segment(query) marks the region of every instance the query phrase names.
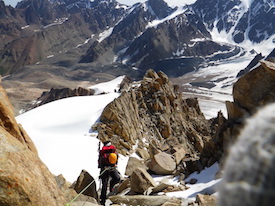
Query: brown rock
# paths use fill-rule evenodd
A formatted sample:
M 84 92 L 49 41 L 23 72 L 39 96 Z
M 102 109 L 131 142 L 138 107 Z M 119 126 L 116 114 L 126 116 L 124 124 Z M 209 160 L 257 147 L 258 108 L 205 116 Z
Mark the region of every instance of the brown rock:
M 107 140 L 111 140 L 121 154 L 130 154 L 136 151 L 144 160 L 148 159 L 148 153 L 152 157 L 156 151 L 166 152 L 168 155 L 173 153 L 173 148 L 180 145 L 185 153 L 207 158 L 211 158 L 216 151 L 216 145 L 212 138 L 210 123 L 205 118 L 200 110 L 197 98 L 184 100 L 181 93 L 177 91 L 178 87 L 172 85 L 167 76 L 161 72 L 156 73 L 152 70 L 148 70 L 143 79 L 137 84 L 124 90 L 120 96 L 108 105 L 105 108 L 100 118 L 100 122 L 97 126 L 98 134 L 98 138 L 103 141 Z M 206 149 L 209 145 L 211 149 Z
M 186 154 L 185 150 L 181 147 L 178 147 L 174 148 L 175 153 L 174 151 L 173 155 L 174 156 L 177 166 L 185 156 Z
M 118 185 L 117 189 L 117 193 L 121 193 L 123 191 L 128 188 L 130 188 L 130 179 L 128 178 L 124 180 Z
M 63 194 L 54 177 L 38 156 L 36 149 L 30 138 L 23 129 L 17 123 L 13 114 L 12 107 L 3 88 L 0 86 L 0 142 L 1 146 L 0 159 L 0 205 L 11 206 L 18 206 L 25 205 L 23 206 L 43 205 L 54 206 L 65 205 L 66 201 L 65 195 Z
M 66 201 L 64 196 L 61 192 L 54 177 L 39 158 L 36 153 L 32 152 L 25 144 L 23 144 L 0 126 L 0 141 L 1 145 L 0 160 L 0 205 L 11 206 L 19 206 L 24 205 L 28 206 L 39 205 L 56 206 L 65 205 Z
M 125 175 L 130 176 L 131 176 L 134 170 L 139 167 L 140 168 L 142 168 L 146 170 L 147 169 L 143 162 L 140 160 L 134 157 L 130 157 L 127 164 L 126 168 Z
M 94 197 L 97 201 L 98 199 L 98 194 L 96 188 L 96 182 L 95 184 L 94 179 L 87 171 L 83 170 L 82 169 L 81 173 L 78 178 L 74 186 L 74 190 L 78 193 L 79 193 L 90 184 L 92 184 L 81 194 L 86 195 L 92 197 Z
M 14 116 L 13 109 L 13 108 L 3 87 L 1 85 L 0 87 L 0 126 L 1 126 L 14 137 L 24 144 L 31 150 L 37 154 L 37 152 L 36 148 L 34 144 L 28 135 L 24 130 L 21 125 L 17 124 L 17 123 Z
M 234 102 L 226 102 L 226 104 L 228 115 L 228 121 L 227 121 L 217 129 L 216 140 L 223 146 L 223 150 L 226 155 L 230 146 L 235 141 L 244 125 L 246 119 L 252 115 L 261 107 L 270 103 L 275 102 L 275 63 L 270 61 L 262 60 L 260 66 L 245 74 L 234 84 L 233 89 L 233 96 Z
M 145 194 L 144 193 L 147 189 L 151 187 L 155 187 L 156 185 L 155 181 L 153 179 L 149 173 L 144 169 L 140 168 L 136 168 L 133 172 L 130 178 L 131 191 L 135 193 L 141 194 Z
M 208 195 L 198 194 L 196 197 L 196 202 L 199 203 L 200 206 L 216 206 L 217 204 L 217 198 L 215 196 L 211 195 L 212 196 Z
M 255 110 L 258 106 L 262 106 L 268 104 L 266 103 L 274 102 L 275 98 L 275 63 L 270 62 L 262 60 L 261 62 L 261 66 L 253 70 L 242 77 L 237 81 L 233 88 L 233 92 L 234 102 L 240 107 L 245 109 L 246 111 L 251 112 Z
M 177 204 L 177 206 L 180 206 L 181 201 L 178 199 L 173 197 L 161 196 L 150 196 L 138 195 L 130 196 L 127 195 L 123 196 L 112 196 L 108 198 L 114 203 L 117 204 L 123 204 L 135 206 L 141 205 L 146 206 L 146 205 L 155 206 L 160 206 L 164 204 L 166 202 L 172 202 Z
M 163 178 L 165 179 L 162 179 L 160 183 L 154 188 L 152 190 L 153 193 L 157 193 L 162 191 L 171 185 L 168 180 L 169 179 Z
M 162 175 L 173 174 L 176 168 L 176 164 L 175 161 L 172 156 L 164 152 L 157 153 L 159 154 L 154 155 L 150 163 L 149 164 L 149 169 L 159 175 Z
M 142 159 L 146 160 L 150 158 L 150 154 L 145 150 L 141 148 L 137 148 L 136 152 Z
M 57 100 L 69 97 L 78 96 L 87 96 L 92 95 L 94 94 L 94 90 L 82 88 L 83 87 L 79 87 L 75 89 L 65 88 L 59 89 L 55 89 L 53 88 L 48 92 L 43 92 L 41 96 L 42 97 L 39 97 L 37 101 L 41 102 L 37 105 L 35 106 L 40 106 L 47 103 Z

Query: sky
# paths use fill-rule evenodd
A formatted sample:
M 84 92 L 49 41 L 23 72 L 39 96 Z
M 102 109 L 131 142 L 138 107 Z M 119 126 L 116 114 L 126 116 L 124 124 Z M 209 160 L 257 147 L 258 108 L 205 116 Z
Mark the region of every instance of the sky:
M 114 91 L 118 91 L 118 87 L 124 76 L 120 76 L 113 80 L 108 82 L 102 83 L 88 87 L 95 90 L 97 94 L 90 96 L 85 96 L 71 97 L 55 101 L 41 106 L 24 113 L 16 117 L 17 122 L 22 125 L 33 141 L 38 151 L 39 156 L 53 174 L 56 175 L 62 174 L 66 180 L 72 183 L 76 180 L 83 169 L 89 172 L 95 178 L 97 187 L 100 185 L 98 180 L 99 170 L 97 166 L 98 154 L 98 146 L 97 131 L 91 131 L 91 126 L 97 122 L 105 106 L 116 98 L 121 94 Z M 215 187 L 221 179 L 215 179 L 215 175 L 219 169 L 218 163 L 215 164 L 208 168 L 198 174 L 194 173 L 186 179 L 187 183 L 191 178 L 195 178 L 199 181 L 193 185 L 187 184 L 188 190 L 168 193 L 164 195 L 172 197 L 185 198 L 191 202 L 195 200 L 196 194 L 202 191 L 210 194 L 215 192 Z M 164 178 L 168 180 L 169 184 L 174 185 L 179 185 L 178 177 L 168 176 L 152 176 L 158 185 Z M 124 176 L 126 167 L 129 158 L 120 154 L 118 164 L 118 169 L 121 175 Z M 107 94 L 100 95 L 104 90 Z M 133 156 L 138 158 L 137 154 Z
M 197 0 L 165 0 L 169 5 L 173 7 L 176 6 L 182 6 L 186 4 L 191 4 L 195 2 Z M 120 3 L 128 5 L 132 5 L 138 2 L 144 2 L 147 0 L 116 0 Z M 17 2 L 19 2 L 19 0 L 4 0 L 4 1 L 6 5 L 10 5 L 14 7 L 16 6 Z

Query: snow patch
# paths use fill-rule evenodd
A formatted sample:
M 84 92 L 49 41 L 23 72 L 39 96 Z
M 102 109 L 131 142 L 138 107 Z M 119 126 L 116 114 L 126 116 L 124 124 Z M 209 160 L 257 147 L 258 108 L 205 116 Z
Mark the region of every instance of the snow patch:
M 23 30 L 27 28 L 29 28 L 29 25 L 27 25 L 20 28 Z
M 151 23 L 150 21 L 146 27 L 147 28 L 157 28 L 158 25 L 170 20 L 178 16 L 179 15 L 183 14 L 186 10 L 185 8 L 181 7 L 179 8 L 174 12 L 170 15 L 166 17 L 163 19 L 159 19 L 153 20 Z
M 95 91 L 95 95 L 103 93 L 111 93 L 119 90 L 119 86 L 122 81 L 123 80 L 125 76 L 120 76 L 118 77 L 113 80 L 112 80 L 109 82 L 100 83 L 93 86 L 87 87 L 90 89 L 96 90 Z
M 53 55 L 48 55 L 47 58 L 51 58 L 55 56 Z
M 112 27 L 110 27 L 110 28 L 106 30 L 99 34 L 99 37 L 98 42 L 101 42 L 112 34 L 114 28 Z
M 188 182 L 192 179 L 196 179 L 198 183 L 194 184 L 187 184 L 185 185 L 189 188 L 187 190 L 183 191 L 174 192 L 166 193 L 166 196 L 172 197 L 183 198 L 188 200 L 188 202 L 192 202 L 196 200 L 196 195 L 200 193 L 205 194 L 213 194 L 217 191 L 215 189 L 217 185 L 220 181 L 222 179 L 215 179 L 215 174 L 219 171 L 219 167 L 217 163 L 215 163 L 215 164 L 208 168 L 207 168 L 199 173 L 195 172 L 188 177 L 184 182 Z M 174 184 L 178 183 L 177 182 L 177 178 L 174 179 Z

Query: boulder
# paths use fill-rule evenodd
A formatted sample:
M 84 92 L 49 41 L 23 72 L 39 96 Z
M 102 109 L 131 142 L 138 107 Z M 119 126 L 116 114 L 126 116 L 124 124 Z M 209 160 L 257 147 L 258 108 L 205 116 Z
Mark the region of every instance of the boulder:
M 181 201 L 178 199 L 174 197 L 162 196 L 154 196 L 136 195 L 132 196 L 127 195 L 123 196 L 112 196 L 108 198 L 114 203 L 117 204 L 123 204 L 135 206 L 141 205 L 146 206 L 146 205 L 155 206 L 160 206 L 168 202 L 174 203 L 176 206 L 180 206 L 181 205 Z
M 148 188 L 152 187 L 156 187 L 157 185 L 153 178 L 151 176 L 145 169 L 141 168 L 136 168 L 132 173 L 130 180 L 131 192 L 139 194 L 144 194 L 148 189 Z
M 181 162 L 184 157 L 185 157 L 186 153 L 184 149 L 185 148 L 180 147 L 176 147 L 175 146 L 173 155 L 175 159 L 177 165 Z
M 117 193 L 120 193 L 129 188 L 130 188 L 130 180 L 131 179 L 127 178 L 121 182 L 118 186 L 117 189 Z
M 148 151 L 143 148 L 137 148 L 136 152 L 138 156 L 139 156 L 143 159 L 146 160 L 150 158 L 150 153 L 149 155 Z
M 97 200 L 99 200 L 98 198 L 98 194 L 96 188 L 96 184 L 94 179 L 86 170 L 82 170 L 81 173 L 78 178 L 75 184 L 74 185 L 74 190 L 78 193 L 79 193 L 90 184 L 92 184 L 81 194 L 86 195 L 92 197 L 93 197 Z
M 164 152 L 160 152 L 160 153 L 154 155 L 152 159 L 149 164 L 149 169 L 155 173 L 159 175 L 164 175 L 173 174 L 176 168 L 176 163 L 172 156 Z
M 133 171 L 137 168 L 140 167 L 138 168 L 142 168 L 146 170 L 147 169 L 143 162 L 140 160 L 134 157 L 130 157 L 127 164 L 125 172 L 125 175 L 130 176 L 131 176 Z

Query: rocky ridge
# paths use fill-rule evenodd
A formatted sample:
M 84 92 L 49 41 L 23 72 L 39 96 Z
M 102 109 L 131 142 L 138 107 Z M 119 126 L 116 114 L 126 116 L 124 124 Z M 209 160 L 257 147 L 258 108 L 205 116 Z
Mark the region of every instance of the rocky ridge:
M 42 94 L 37 100 L 35 104 L 30 105 L 28 109 L 26 110 L 30 110 L 34 108 L 45 104 L 53 101 L 65 98 L 76 96 L 87 96 L 92 95 L 95 93 L 94 90 L 90 89 L 85 89 L 81 87 L 79 87 L 76 89 L 65 88 L 59 89 L 52 89 L 48 92 L 43 92 Z
M 145 162 L 155 159 L 154 163 L 151 161 L 151 168 L 157 168 L 156 164 L 158 160 L 165 159 L 173 169 L 169 169 L 159 168 L 154 170 L 162 174 L 167 173 L 171 174 L 175 172 L 177 166 L 180 171 L 184 170 L 187 174 L 195 170 L 199 170 L 206 166 L 209 166 L 218 160 L 220 155 L 218 146 L 212 136 L 214 132 L 211 127 L 211 122 L 206 120 L 199 108 L 197 99 L 183 99 L 182 94 L 177 91 L 177 86 L 173 86 L 166 75 L 162 72 L 157 73 L 152 70 L 148 70 L 142 81 L 135 85 L 129 88 L 123 88 L 121 96 L 105 107 L 100 118 L 100 123 L 92 127 L 99 132 L 98 136 L 101 141 L 110 140 L 114 143 L 122 154 L 127 155 L 136 152 Z M 169 160 L 172 153 L 178 165 L 173 164 L 174 160 Z M 182 162 L 188 162 L 186 168 L 182 168 Z M 137 149 L 133 150 L 135 144 Z M 194 167 L 187 167 L 194 164 Z M 168 157 L 164 154 L 169 154 Z

